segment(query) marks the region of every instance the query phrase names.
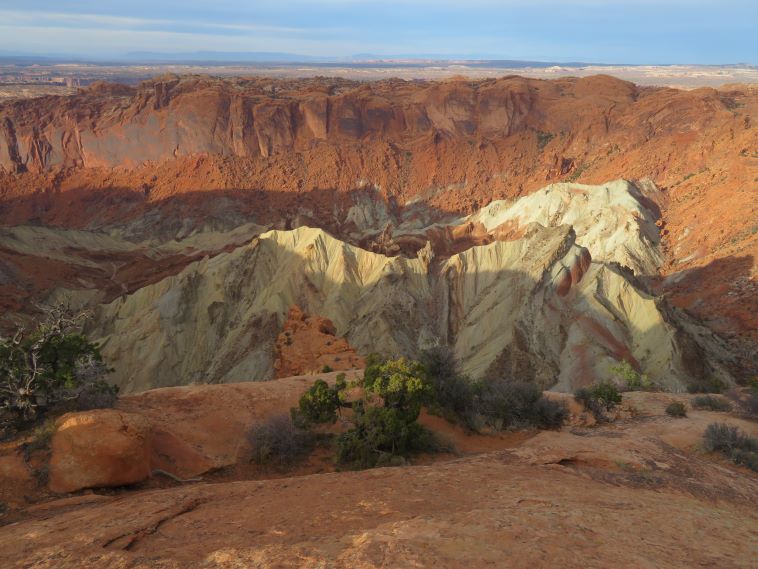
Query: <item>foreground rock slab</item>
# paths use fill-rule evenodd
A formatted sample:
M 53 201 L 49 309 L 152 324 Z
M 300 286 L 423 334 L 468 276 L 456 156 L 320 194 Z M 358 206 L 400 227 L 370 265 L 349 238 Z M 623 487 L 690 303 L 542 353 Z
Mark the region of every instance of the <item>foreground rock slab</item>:
M 520 450 L 509 450 L 468 457 L 434 465 L 323 474 L 295 478 L 186 486 L 117 496 L 91 496 L 48 503 L 30 508 L 19 522 L 0 528 L 0 566 L 47 568 L 149 568 L 330 567 L 340 568 L 419 567 L 671 568 L 716 567 L 723 569 L 753 567 L 758 551 L 758 476 L 690 448 L 690 436 L 666 442 L 658 435 L 685 425 L 684 421 L 652 416 L 643 423 L 544 434 L 531 440 Z M 694 429 L 710 417 L 696 417 Z

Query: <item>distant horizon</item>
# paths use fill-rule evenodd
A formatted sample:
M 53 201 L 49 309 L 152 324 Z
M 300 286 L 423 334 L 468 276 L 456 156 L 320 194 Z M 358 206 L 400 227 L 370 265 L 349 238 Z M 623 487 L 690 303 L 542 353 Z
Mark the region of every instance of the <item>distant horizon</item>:
M 363 56 L 377 59 L 501 60 L 599 65 L 758 65 L 758 3 L 753 0 L 530 0 L 348 0 L 216 0 L 212 3 L 196 0 L 4 0 L 0 12 L 0 54 L 95 61 L 134 60 L 130 54 L 139 52 L 183 59 L 195 53 L 218 54 L 273 54 L 286 59 L 304 61 L 341 61 Z
M 233 52 L 204 50 L 177 52 L 136 51 L 97 57 L 74 53 L 37 53 L 0 50 L 0 60 L 26 60 L 30 63 L 43 62 L 50 64 L 64 63 L 123 64 L 186 64 L 201 63 L 212 66 L 234 64 L 274 64 L 291 65 L 295 64 L 326 65 L 378 63 L 402 63 L 419 64 L 432 62 L 447 63 L 494 64 L 494 66 L 535 67 L 563 66 L 568 67 L 587 67 L 591 66 L 608 67 L 618 66 L 633 67 L 665 67 L 688 66 L 715 67 L 758 67 L 758 62 L 742 61 L 726 61 L 714 63 L 687 61 L 662 63 L 653 61 L 589 61 L 550 59 L 542 60 L 524 59 L 501 56 L 490 56 L 474 54 L 375 54 L 367 53 L 342 56 L 309 56 L 296 53 L 280 52 Z

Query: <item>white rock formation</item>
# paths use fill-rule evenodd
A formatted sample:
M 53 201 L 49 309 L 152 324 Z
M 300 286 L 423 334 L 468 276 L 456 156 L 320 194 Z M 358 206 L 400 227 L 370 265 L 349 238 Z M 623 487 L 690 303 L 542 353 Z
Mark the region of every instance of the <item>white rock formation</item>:
M 347 244 L 318 229 L 302 227 L 291 231 L 270 231 L 235 250 L 189 265 L 180 273 L 99 308 L 92 333 L 102 339 L 104 353 L 109 361 L 119 362 L 114 378 L 127 393 L 152 387 L 201 382 L 233 382 L 271 377 L 274 339 L 292 305 L 327 318 L 361 352 L 415 355 L 419 349 L 436 344 L 448 345 L 473 377 L 502 372 L 566 390 L 610 375 L 608 368 L 620 358 L 629 359 L 657 380 L 676 390 L 686 383 L 675 329 L 665 321 L 654 300 L 634 285 L 630 276 L 617 266 L 591 261 L 587 248 L 580 246 L 570 225 L 549 227 L 529 222 L 520 238 L 471 248 L 446 259 L 435 259 L 425 248 L 416 258 L 388 257 Z M 599 242 L 604 234 L 586 225 L 587 243 Z M 628 252 L 639 248 L 630 243 Z

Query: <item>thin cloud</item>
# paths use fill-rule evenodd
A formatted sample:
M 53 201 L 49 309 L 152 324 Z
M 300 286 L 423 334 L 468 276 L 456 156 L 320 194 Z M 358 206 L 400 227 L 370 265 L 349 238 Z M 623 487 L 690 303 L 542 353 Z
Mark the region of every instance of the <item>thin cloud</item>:
M 290 34 L 321 32 L 333 32 L 335 28 L 302 28 L 267 25 L 218 23 L 179 19 L 175 20 L 94 14 L 79 14 L 55 12 L 9 11 L 0 9 L 0 18 L 5 26 L 29 26 L 38 28 L 75 26 L 88 28 L 94 26 L 120 30 L 133 30 L 137 31 L 152 28 L 163 28 L 168 30 L 178 25 L 189 25 L 212 30 L 231 30 L 255 32 Z

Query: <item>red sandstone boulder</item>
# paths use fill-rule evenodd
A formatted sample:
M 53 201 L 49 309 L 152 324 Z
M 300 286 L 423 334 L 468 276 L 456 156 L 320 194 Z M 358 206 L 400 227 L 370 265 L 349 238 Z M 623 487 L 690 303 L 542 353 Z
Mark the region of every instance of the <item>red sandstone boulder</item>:
M 51 491 L 59 493 L 72 492 L 85 488 L 118 486 L 137 483 L 148 478 L 151 472 L 151 434 L 150 423 L 143 416 L 110 409 L 102 409 L 65 415 L 58 420 L 56 433 L 53 437 L 51 446 L 52 454 L 49 467 L 49 486 Z

